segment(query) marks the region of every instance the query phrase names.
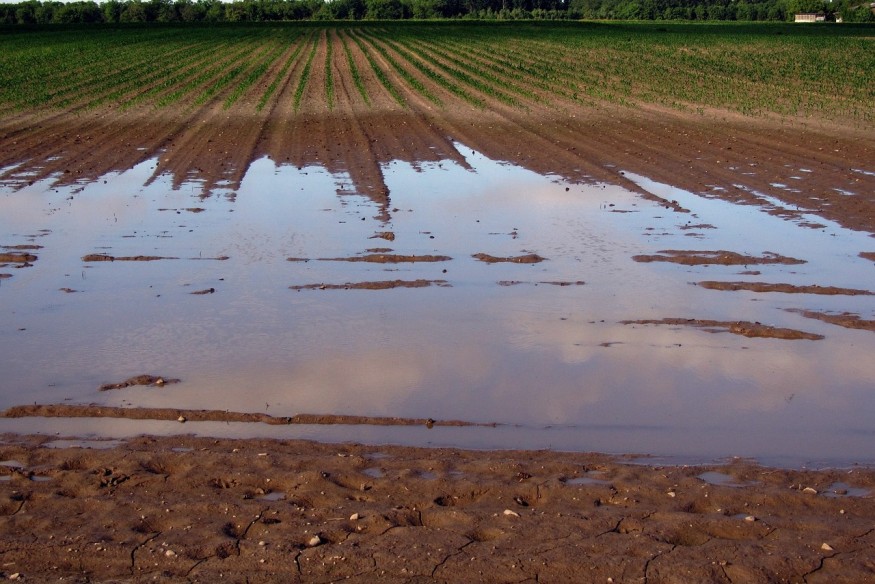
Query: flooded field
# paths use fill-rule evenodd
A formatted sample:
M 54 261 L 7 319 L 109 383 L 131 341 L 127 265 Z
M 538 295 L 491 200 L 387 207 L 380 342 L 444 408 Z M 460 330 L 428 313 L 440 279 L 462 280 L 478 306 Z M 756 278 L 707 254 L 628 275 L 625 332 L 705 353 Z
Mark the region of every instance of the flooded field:
M 743 455 L 778 465 L 871 463 L 875 405 L 872 319 L 875 312 L 875 270 L 864 254 L 875 249 L 872 238 L 755 192 L 759 204 L 744 205 L 697 195 L 621 168 L 616 169 L 638 192 L 608 183 L 585 184 L 495 160 L 456 141 L 453 157 L 419 164 L 397 161 L 380 165 L 389 200 L 365 196 L 348 174 L 314 166 L 277 165 L 267 157 L 254 160 L 239 183 L 205 190 L 199 181 L 179 182 L 147 160 L 128 170 L 62 186 L 52 177 L 0 189 L 0 244 L 7 260 L 0 285 L 1 407 L 56 404 L 261 413 L 280 418 L 304 414 L 434 420 L 435 424 L 256 424 L 233 421 L 178 422 L 108 418 L 25 418 L 0 420 L 0 430 L 105 436 L 191 432 L 223 436 L 273 436 L 408 444 L 642 453 L 695 461 Z M 162 382 L 101 391 L 101 386 L 145 374 Z M 812 171 L 802 167 L 786 170 L 801 185 Z

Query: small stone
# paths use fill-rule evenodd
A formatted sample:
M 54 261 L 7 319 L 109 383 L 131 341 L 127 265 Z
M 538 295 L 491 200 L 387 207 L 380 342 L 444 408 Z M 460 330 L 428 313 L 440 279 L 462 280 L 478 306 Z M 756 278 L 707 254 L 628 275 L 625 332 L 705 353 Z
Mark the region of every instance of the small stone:
M 167 549 L 169 550 L 166 550 L 164 555 L 169 558 L 172 558 L 176 556 L 177 555 L 173 550 Z
M 811 494 L 815 495 L 819 492 L 813 488 L 809 487 L 806 487 L 801 491 L 806 494 Z
M 672 498 L 676 497 L 676 493 L 673 491 L 669 491 L 667 494 L 668 496 Z
M 258 545 L 263 547 L 267 545 L 265 541 L 264 540 L 260 540 L 258 543 Z
M 518 513 L 514 511 L 509 509 L 505 509 L 503 513 L 506 516 L 521 517 Z
M 821 547 L 822 550 L 827 551 L 833 551 L 833 548 L 827 543 L 823 543 Z
M 744 520 L 747 522 L 755 522 L 757 518 L 751 515 L 749 515 L 744 518 Z
M 21 574 L 17 572 L 8 576 L 8 579 L 11 580 L 18 580 L 21 578 Z
M 349 518 L 350 521 L 355 521 L 359 520 L 360 516 L 359 513 L 353 513 Z
M 314 547 L 318 546 L 323 543 L 319 535 L 314 535 L 313 537 L 309 539 L 307 543 L 308 547 Z
M 155 382 L 154 382 L 156 386 L 162 386 L 165 384 L 165 380 L 164 379 L 159 377 Z
M 177 421 L 181 423 L 185 423 L 187 420 L 188 419 L 184 416 L 180 415 L 177 419 Z

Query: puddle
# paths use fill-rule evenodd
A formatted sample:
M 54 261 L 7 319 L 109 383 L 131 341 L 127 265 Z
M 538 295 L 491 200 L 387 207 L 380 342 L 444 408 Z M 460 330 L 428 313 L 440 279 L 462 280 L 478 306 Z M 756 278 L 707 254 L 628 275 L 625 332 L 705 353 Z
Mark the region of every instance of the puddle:
M 272 492 L 258 497 L 259 500 L 273 502 L 284 500 L 286 499 L 286 494 L 282 492 L 276 491 L 277 492 Z
M 716 486 L 721 486 L 735 488 L 739 488 L 756 485 L 756 482 L 740 482 L 731 476 L 727 474 L 714 471 L 709 471 L 697 475 L 698 478 L 708 484 Z
M 14 469 L 18 469 L 25 468 L 23 464 L 16 460 L 8 460 L 4 461 L 0 461 L 0 466 Z
M 855 498 L 870 497 L 873 493 L 868 489 L 853 487 L 847 483 L 837 482 L 829 486 L 822 494 L 824 496 L 830 498 L 841 498 L 848 497 Z
M 116 448 L 124 443 L 120 440 L 96 440 L 74 439 L 65 439 L 63 440 L 56 440 L 44 443 L 42 447 L 51 448 L 72 448 L 95 449 L 109 449 Z
M 872 248 L 871 238 L 812 216 L 824 229 L 807 229 L 756 208 L 703 198 L 629 174 L 626 178 L 692 211 L 681 215 L 616 186 L 570 184 L 485 157 L 458 144 L 467 165 L 394 162 L 383 167 L 391 201 L 384 207 L 357 193 L 348 175 L 332 175 L 320 167 L 277 166 L 266 158 L 254 162 L 237 190 L 201 198 L 198 182 L 173 188 L 170 177 L 152 178 L 154 160 L 70 189 L 42 181 L 16 192 L 0 186 L 0 244 L 26 244 L 17 234 L 43 233 L 38 261 L 0 286 L 4 313 L 0 323 L 0 408 L 32 402 L 261 412 L 280 417 L 303 413 L 378 416 L 497 423 L 497 428 L 272 428 L 251 424 L 250 433 L 318 436 L 324 439 L 480 448 L 546 448 L 709 458 L 741 456 L 773 461 L 871 462 L 875 335 L 806 318 L 785 309 L 853 312 L 870 319 L 875 311 L 873 298 L 708 290 L 691 284 L 705 279 L 875 289 L 870 263 L 856 254 Z M 745 266 L 644 264 L 630 258 L 668 250 L 727 250 L 758 257 L 767 252 L 806 260 L 804 265 L 759 265 L 755 276 Z M 749 338 L 680 326 L 622 325 L 621 320 L 654 321 L 668 318 L 758 322 L 826 336 L 820 341 Z M 135 422 L 136 427 L 164 433 L 202 431 L 228 436 L 241 431 L 235 426 Z M 167 387 L 136 386 L 100 393 L 99 386 L 142 374 L 160 374 L 183 380 Z M 58 420 L 0 420 L 0 430 L 57 432 Z M 318 258 L 354 258 L 376 253 L 405 258 L 447 256 L 447 261 L 323 261 Z M 91 253 L 118 258 L 157 257 L 177 260 L 83 262 Z M 46 446 L 113 447 L 117 442 L 56 441 Z M 81 420 L 85 436 L 97 432 L 94 421 Z M 704 226 L 687 238 L 683 226 Z
M 381 478 L 385 475 L 381 469 L 374 467 L 371 468 L 363 469 L 362 473 L 369 477 L 374 478 Z

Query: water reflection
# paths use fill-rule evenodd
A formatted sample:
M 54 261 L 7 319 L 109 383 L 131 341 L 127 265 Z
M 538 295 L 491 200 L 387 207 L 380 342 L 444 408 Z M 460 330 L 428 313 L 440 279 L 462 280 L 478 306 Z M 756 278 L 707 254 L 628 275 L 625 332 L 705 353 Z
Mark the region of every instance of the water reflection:
M 707 278 L 875 288 L 858 255 L 872 240 L 833 224 L 816 231 L 751 208 L 700 198 L 631 174 L 630 180 L 691 210 L 688 215 L 670 211 L 616 186 L 570 184 L 500 162 L 455 143 L 454 159 L 416 164 L 396 160 L 379 168 L 391 197 L 391 209 L 372 198 L 336 193 L 351 177 L 314 166 L 276 165 L 266 158 L 254 162 L 231 197 L 222 192 L 200 201 L 200 186 L 155 174 L 153 160 L 74 189 L 40 182 L 0 198 L 0 244 L 24 244 L 41 230 L 39 260 L 0 283 L 4 311 L 0 321 L 1 405 L 68 402 L 151 407 L 205 408 L 287 415 L 314 413 L 424 417 L 507 424 L 497 429 L 259 429 L 268 435 L 288 435 L 482 447 L 548 447 L 615 452 L 834 460 L 871 459 L 875 335 L 845 330 L 782 309 L 850 310 L 871 319 L 872 298 L 712 291 L 690 284 Z M 757 255 L 768 251 L 805 259 L 807 264 L 757 266 L 758 275 L 745 275 L 739 266 L 687 266 L 635 263 L 630 257 L 663 249 L 730 250 Z M 679 327 L 622 325 L 621 320 L 666 317 L 756 321 L 823 334 L 824 341 L 752 339 Z M 446 280 L 452 287 L 379 290 L 289 290 L 290 286 L 395 280 Z M 449 255 L 451 261 L 383 264 L 319 261 L 361 254 L 372 248 L 388 248 L 398 255 Z M 98 386 L 144 373 L 182 378 L 179 385 L 97 392 Z M 548 259 L 540 264 L 483 263 L 471 256 L 480 252 L 504 258 L 534 252 Z M 89 253 L 183 258 L 148 262 L 82 262 Z M 180 431 L 179 426 L 136 422 L 143 431 Z M 714 226 L 687 238 L 690 223 Z M 21 429 L 20 421 L 3 420 L 0 429 Z M 238 433 L 214 423 L 209 432 Z M 391 231 L 391 241 L 372 236 Z M 213 295 L 190 294 L 213 287 Z M 223 255 L 228 261 L 198 261 Z

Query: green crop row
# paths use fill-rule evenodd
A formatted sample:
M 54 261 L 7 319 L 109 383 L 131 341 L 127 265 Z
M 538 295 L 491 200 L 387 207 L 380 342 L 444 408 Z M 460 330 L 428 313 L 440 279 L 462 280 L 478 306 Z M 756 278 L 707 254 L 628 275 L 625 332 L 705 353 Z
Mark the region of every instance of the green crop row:
M 226 108 L 241 107 L 242 98 L 256 87 L 266 87 L 254 108 L 260 112 L 278 92 L 290 99 L 298 112 L 306 99 L 326 100 L 329 109 L 337 109 L 338 88 L 355 86 L 367 107 L 378 107 L 367 85 L 375 80 L 403 107 L 406 95 L 417 95 L 441 108 L 461 101 L 481 107 L 497 102 L 520 109 L 553 104 L 560 111 L 574 102 L 603 100 L 627 104 L 650 103 L 691 110 L 718 108 L 749 114 L 805 115 L 865 124 L 875 121 L 875 51 L 871 51 L 871 28 L 853 25 L 806 27 L 778 24 L 574 23 L 393 23 L 325 23 L 242 24 L 217 27 L 152 26 L 94 27 L 87 30 L 61 26 L 5 29 L 0 37 L 0 121 L 12 112 L 46 108 L 62 112 L 116 105 L 124 111 L 141 106 L 163 108 L 200 106 L 219 98 Z M 316 53 L 326 54 L 319 87 L 307 92 Z M 304 60 L 300 73 L 288 74 Z

